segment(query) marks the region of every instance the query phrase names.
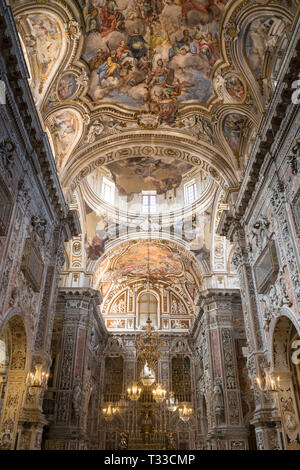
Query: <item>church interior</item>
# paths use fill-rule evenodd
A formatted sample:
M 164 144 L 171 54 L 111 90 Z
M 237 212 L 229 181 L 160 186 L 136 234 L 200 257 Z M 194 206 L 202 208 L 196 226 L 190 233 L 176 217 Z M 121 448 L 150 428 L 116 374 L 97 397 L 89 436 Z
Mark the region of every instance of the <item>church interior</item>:
M 0 0 L 0 450 L 300 450 L 300 0 Z

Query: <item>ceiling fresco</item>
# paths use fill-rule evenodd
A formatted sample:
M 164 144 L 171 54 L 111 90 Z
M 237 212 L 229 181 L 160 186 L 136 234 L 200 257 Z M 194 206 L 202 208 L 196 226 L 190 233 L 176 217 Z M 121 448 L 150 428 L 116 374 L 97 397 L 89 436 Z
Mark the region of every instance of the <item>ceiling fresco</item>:
M 39 69 L 39 73 L 42 78 L 48 77 L 47 76 L 54 65 L 58 56 L 61 45 L 62 37 L 60 29 L 56 22 L 47 15 L 38 13 L 40 14 L 28 15 L 26 21 L 30 32 L 26 40 L 36 42 L 37 57 Z
M 297 2 L 289 0 L 270 1 L 266 4 L 252 0 L 246 3 L 239 0 L 82 0 L 78 2 L 15 0 L 12 6 L 31 74 L 33 93 L 59 154 L 57 159 L 62 185 L 70 188 L 73 183 L 68 180 L 74 162 L 77 173 L 81 171 L 76 162 L 87 149 L 97 146 L 104 139 L 117 136 L 116 142 L 124 135 L 130 134 L 133 142 L 140 130 L 159 130 L 167 138 L 173 130 L 172 138 L 179 139 L 188 137 L 199 144 L 199 152 L 209 149 L 211 163 L 218 157 L 222 170 L 228 163 L 234 181 L 229 186 L 237 186 L 242 174 L 240 163 L 245 161 L 240 154 L 248 155 L 252 144 L 248 136 L 254 129 L 258 132 L 261 118 L 273 92 L 276 75 L 273 68 L 279 69 L 276 53 L 277 49 L 282 60 L 291 30 L 292 21 L 297 8 Z M 113 174 L 124 194 L 132 194 L 132 189 L 118 173 L 118 164 L 114 163 Z M 160 190 L 165 191 L 166 187 L 181 184 L 175 170 L 170 182 L 165 180 Z M 166 178 L 156 170 L 155 181 L 151 187 L 160 185 Z M 59 107 L 63 117 L 55 125 L 53 117 Z M 74 123 L 75 109 L 80 116 L 81 126 Z M 125 171 L 135 171 L 135 163 L 132 159 L 132 168 Z
M 265 17 L 256 19 L 249 25 L 245 42 L 245 50 L 247 59 L 254 74 L 259 77 L 263 75 L 263 67 L 268 57 L 266 53 L 271 48 L 275 46 L 278 38 L 284 31 L 286 25 L 283 20 L 274 16 L 267 16 Z
M 213 94 L 211 78 L 214 65 L 220 57 L 219 26 L 223 11 L 227 2 L 211 0 L 168 1 L 132 0 L 89 0 L 86 21 L 86 34 L 82 58 L 88 63 L 91 73 L 89 95 L 96 102 L 104 101 L 128 106 L 141 107 L 158 114 L 162 119 L 171 123 L 175 119 L 179 103 L 197 102 L 206 103 Z
M 126 159 L 113 163 L 107 165 L 108 168 L 121 195 L 128 195 L 140 193 L 144 190 L 151 190 L 156 191 L 158 195 L 163 194 L 172 189 L 179 187 L 182 182 L 183 176 L 194 167 L 188 163 L 173 158 L 163 157 L 158 159 L 154 157 L 136 157 Z
M 183 267 L 180 258 L 175 256 L 170 249 L 158 243 L 153 242 L 151 243 L 142 243 L 135 245 L 128 250 L 123 256 L 119 258 L 115 270 L 114 276 L 117 278 L 128 275 L 133 276 L 145 276 L 149 272 L 152 277 L 163 277 L 167 275 L 179 275 L 182 271 Z M 149 270 L 148 272 L 148 258 L 149 260 Z
M 125 286 L 127 282 L 139 282 L 147 280 L 150 271 L 150 284 L 155 286 L 157 282 L 167 283 L 171 282 L 175 290 L 176 284 L 184 284 L 192 297 L 195 295 L 195 289 L 201 280 L 201 273 L 193 255 L 186 250 L 175 243 L 162 240 L 144 239 L 146 240 L 133 240 L 125 242 L 117 247 L 110 249 L 101 259 L 97 266 L 96 285 L 100 288 L 103 295 L 106 295 L 108 290 L 113 286 L 116 291 L 122 290 Z M 148 267 L 148 258 L 149 260 L 149 270 Z
M 168 282 L 171 288 L 181 285 L 175 295 L 186 296 L 187 309 L 202 282 L 219 287 L 227 285 L 229 246 L 222 238 L 215 235 L 216 215 L 227 209 L 229 201 L 233 200 L 242 180 L 247 161 L 276 87 L 279 70 L 292 34 L 299 2 L 295 0 L 142 0 L 14 0 L 11 4 L 29 72 L 32 93 L 51 144 L 62 189 L 70 206 L 78 210 L 83 234 L 73 243 L 68 257 L 71 268 L 93 277 L 93 286 L 100 289 L 104 297 L 103 308 L 107 311 L 125 282 L 139 283 L 147 273 L 148 247 L 150 255 L 150 274 L 156 283 Z M 130 210 L 144 190 L 156 191 L 159 209 L 155 217 Z M 199 179 L 198 170 L 207 176 L 207 184 L 189 206 L 184 199 L 184 184 L 194 178 Z M 115 183 L 115 202 L 101 201 L 103 175 Z M 89 186 L 89 178 L 96 170 L 103 173 L 93 188 Z M 217 203 L 222 192 L 222 203 Z M 130 291 L 126 301 L 130 304 Z

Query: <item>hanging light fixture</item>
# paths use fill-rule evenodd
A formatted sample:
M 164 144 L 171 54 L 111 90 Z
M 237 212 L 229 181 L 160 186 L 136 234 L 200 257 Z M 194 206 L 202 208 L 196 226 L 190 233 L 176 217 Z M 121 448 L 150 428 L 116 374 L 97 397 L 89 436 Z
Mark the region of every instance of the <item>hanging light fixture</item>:
M 140 375 L 142 384 L 146 387 L 150 387 L 155 381 L 156 380 L 155 373 L 152 368 L 151 370 L 149 367 L 147 361 L 146 362 L 142 371 Z
M 128 396 L 131 401 L 135 401 L 139 400 L 140 397 L 142 392 L 142 388 L 138 386 L 136 382 L 133 382 L 131 386 L 129 388 L 128 386 L 127 392 Z
M 193 409 L 188 402 L 182 402 L 182 403 L 178 408 L 179 417 L 182 421 L 187 422 L 189 421 L 193 414 Z
M 186 394 L 186 389 L 185 384 L 186 386 L 185 374 L 185 370 L 184 363 L 185 359 L 182 355 L 182 378 L 184 390 L 184 399 L 178 407 L 178 411 L 179 417 L 183 422 L 188 422 L 192 416 L 194 411 L 192 406 L 191 405 L 187 400 L 188 395 L 190 394 Z
M 117 406 L 113 406 L 113 404 L 108 402 L 107 407 L 102 408 L 102 413 L 105 420 L 105 421 L 110 422 L 114 419 L 115 415 L 119 412 L 119 408 Z
M 256 381 L 260 390 L 264 392 L 274 393 L 279 392 L 280 388 L 280 378 L 281 377 L 277 376 L 276 380 L 275 380 L 267 369 L 265 369 L 265 378 L 264 380 L 259 377 L 256 378 Z
M 36 364 L 35 367 L 35 371 L 33 372 L 28 373 L 26 383 L 28 387 L 41 388 L 46 388 L 49 376 L 49 373 L 46 373 L 43 369 L 43 365 L 41 364 Z
M 166 390 L 162 388 L 163 387 L 159 384 L 157 384 L 155 389 L 153 390 L 152 391 L 153 396 L 154 400 L 158 403 L 162 403 L 164 401 L 166 394 Z
M 172 392 L 169 392 L 169 395 L 166 400 L 166 405 L 167 409 L 171 412 L 175 412 L 177 410 L 178 406 L 178 402 L 177 398 L 175 401 L 174 392 L 170 391 Z

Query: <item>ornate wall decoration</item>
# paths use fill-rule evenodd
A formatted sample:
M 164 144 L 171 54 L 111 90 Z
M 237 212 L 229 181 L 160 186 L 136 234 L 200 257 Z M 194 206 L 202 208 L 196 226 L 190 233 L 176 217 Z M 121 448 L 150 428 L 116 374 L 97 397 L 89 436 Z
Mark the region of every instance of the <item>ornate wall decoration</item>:
M 188 357 L 184 357 L 184 355 L 180 355 L 180 356 L 172 358 L 172 391 L 174 392 L 175 400 L 176 398 L 180 401 L 190 401 L 191 395 L 191 369 L 190 360 Z
M 4 182 L 1 177 L 0 186 L 0 236 L 6 236 L 8 230 L 12 212 L 13 205 L 12 200 L 12 198 Z
M 300 236 L 300 191 L 298 191 L 294 199 L 293 199 L 291 207 L 292 207 L 292 211 L 294 218 L 295 226 L 298 236 Z
M 123 357 L 105 357 L 105 366 L 104 381 L 105 379 L 104 388 L 104 401 L 111 401 L 110 396 L 117 395 L 121 395 L 123 391 L 123 376 L 124 372 Z
M 266 247 L 261 254 L 257 260 L 254 265 L 254 272 L 256 280 L 257 288 L 259 293 L 264 293 L 271 283 L 273 283 L 277 276 L 279 268 L 279 263 L 275 243 L 276 242 L 272 241 Z
M 26 278 L 30 283 L 35 292 L 39 292 L 40 291 L 43 280 L 44 264 L 39 251 L 36 246 L 31 239 L 27 239 L 25 243 L 24 251 L 23 253 L 22 264 L 21 268 Z
M 225 379 L 225 385 L 227 389 L 236 389 L 237 387 L 235 373 L 235 368 L 233 352 L 232 335 L 231 330 L 227 329 L 222 329 L 222 335 L 223 351 L 224 357 Z

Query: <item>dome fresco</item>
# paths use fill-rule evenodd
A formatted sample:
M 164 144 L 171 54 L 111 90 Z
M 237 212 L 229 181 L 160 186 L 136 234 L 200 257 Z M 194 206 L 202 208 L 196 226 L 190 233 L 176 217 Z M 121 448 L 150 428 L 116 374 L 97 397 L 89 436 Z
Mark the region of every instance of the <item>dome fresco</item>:
M 159 195 L 180 186 L 184 175 L 194 167 L 190 164 L 173 158 L 164 157 L 160 158 L 150 157 L 135 157 L 108 164 L 107 166 L 118 189 L 120 194 L 129 196 L 135 193 L 140 193 L 144 190 L 150 190 L 155 191 Z

